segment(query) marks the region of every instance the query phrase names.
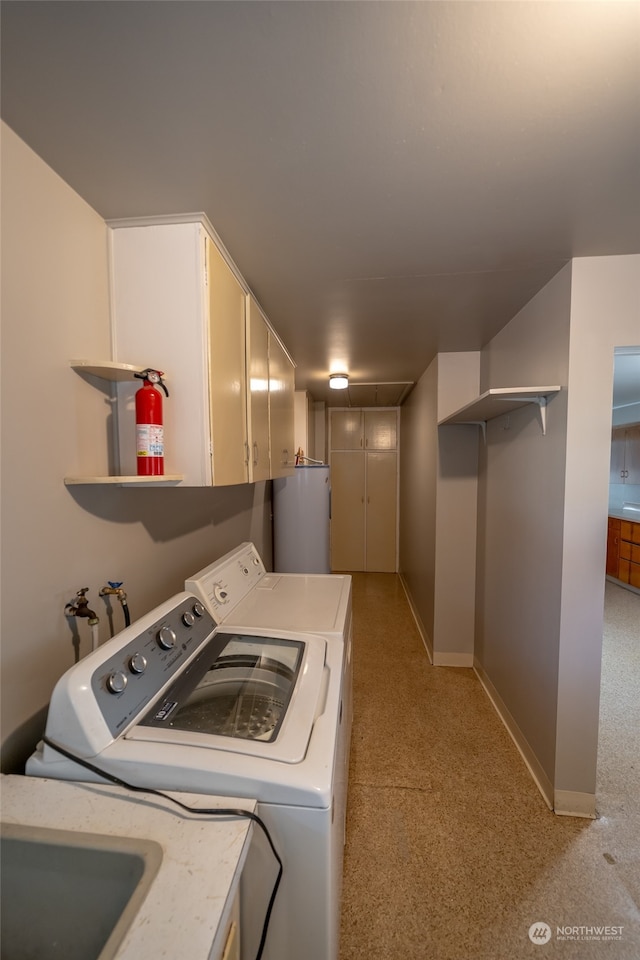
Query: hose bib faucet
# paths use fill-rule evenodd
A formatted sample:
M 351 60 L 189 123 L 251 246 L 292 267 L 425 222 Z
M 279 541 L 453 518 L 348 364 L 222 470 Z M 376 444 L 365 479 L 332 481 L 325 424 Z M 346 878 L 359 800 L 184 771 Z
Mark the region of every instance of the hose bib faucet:
M 88 601 L 86 597 L 89 588 L 83 588 L 77 592 L 75 602 L 67 604 L 65 608 L 65 615 L 68 617 L 74 617 L 87 618 L 90 626 L 99 623 L 99 619 L 94 611 L 88 607 Z
M 100 597 L 116 596 L 121 604 L 125 621 L 125 626 L 130 626 L 130 615 L 128 605 L 126 592 L 122 589 L 123 582 L 108 581 L 108 585 L 102 588 L 99 592 Z
M 92 650 L 96 650 L 99 643 L 99 636 L 98 631 L 99 619 L 95 612 L 88 605 L 88 601 L 86 597 L 89 587 L 78 590 L 76 594 L 75 601 L 67 604 L 64 611 L 67 618 L 86 618 L 91 629 L 92 646 Z

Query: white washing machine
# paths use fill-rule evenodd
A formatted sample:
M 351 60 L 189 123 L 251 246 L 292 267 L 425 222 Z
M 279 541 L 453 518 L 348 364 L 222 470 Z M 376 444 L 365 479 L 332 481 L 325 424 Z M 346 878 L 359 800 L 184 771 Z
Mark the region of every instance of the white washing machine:
M 348 753 L 343 692 L 343 659 L 347 639 L 254 624 L 248 630 L 218 622 L 193 592 L 184 592 L 165 602 L 71 668 L 56 685 L 49 709 L 45 738 L 27 764 L 28 775 L 77 780 L 99 779 L 56 751 L 53 743 L 136 786 L 258 799 L 258 813 L 270 830 L 283 862 L 283 874 L 270 923 L 264 955 L 269 960 L 337 960 L 338 951 Z M 233 578 L 225 560 L 221 583 L 230 605 Z M 248 575 L 241 571 L 242 590 L 247 593 Z
M 343 704 L 347 751 L 350 743 L 352 719 L 352 579 L 350 575 L 268 573 L 254 543 L 245 542 L 188 579 L 184 589 L 200 598 L 217 622 L 236 629 L 251 630 L 256 627 L 321 635 L 341 651 L 343 663 Z

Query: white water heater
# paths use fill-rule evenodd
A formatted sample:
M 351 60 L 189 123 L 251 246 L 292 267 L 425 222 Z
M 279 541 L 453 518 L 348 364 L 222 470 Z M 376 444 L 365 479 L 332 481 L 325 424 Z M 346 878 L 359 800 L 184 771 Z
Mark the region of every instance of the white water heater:
M 330 469 L 328 465 L 300 465 L 295 468 L 293 475 L 273 480 L 274 542 L 274 571 L 282 573 L 301 573 L 324 574 L 330 573 Z

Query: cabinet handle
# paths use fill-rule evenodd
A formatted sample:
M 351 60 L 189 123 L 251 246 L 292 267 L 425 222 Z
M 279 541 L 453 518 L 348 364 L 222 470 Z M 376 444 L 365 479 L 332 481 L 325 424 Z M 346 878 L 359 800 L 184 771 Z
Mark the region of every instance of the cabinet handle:
M 247 441 L 246 440 L 244 444 L 245 448 L 245 462 L 248 466 L 249 462 L 249 445 Z
M 253 464 L 254 466 L 258 464 L 259 456 L 258 444 L 255 440 L 253 444 L 254 451 L 254 455 Z

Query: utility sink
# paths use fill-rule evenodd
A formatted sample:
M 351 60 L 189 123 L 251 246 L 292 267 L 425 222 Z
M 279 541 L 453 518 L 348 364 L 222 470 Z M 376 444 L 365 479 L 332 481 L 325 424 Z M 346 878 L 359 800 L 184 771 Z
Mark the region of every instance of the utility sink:
M 115 956 L 127 930 L 137 913 L 159 869 L 162 859 L 162 847 L 156 841 L 2 823 L 0 828 L 1 914 L 1 960 L 109 960 Z

